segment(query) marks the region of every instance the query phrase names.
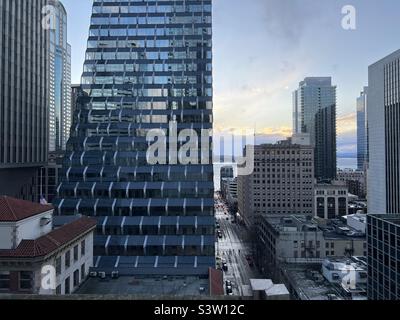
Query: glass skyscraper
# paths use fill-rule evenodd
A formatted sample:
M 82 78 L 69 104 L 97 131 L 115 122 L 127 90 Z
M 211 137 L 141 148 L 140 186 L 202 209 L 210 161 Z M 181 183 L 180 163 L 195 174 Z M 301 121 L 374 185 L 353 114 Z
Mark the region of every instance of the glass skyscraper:
M 367 237 L 368 251 L 367 255 L 368 263 L 368 285 L 367 289 L 368 299 L 373 300 L 400 300 L 400 283 L 399 279 L 400 275 L 400 220 L 398 214 L 389 215 L 381 214 L 367 214 Z
M 108 272 L 114 270 L 127 275 L 207 275 L 210 267 L 215 267 L 215 237 L 214 196 L 211 134 L 205 138 L 211 144 L 205 155 L 199 149 L 197 156 L 198 161 L 177 164 L 169 159 L 166 163 L 151 165 L 146 156 L 150 143 L 146 138 L 149 131 L 153 129 L 164 132 L 169 139 L 166 143 L 168 153 L 175 147 L 171 123 L 176 123 L 178 135 L 188 128 L 200 135 L 201 130 L 211 130 L 213 121 L 212 98 L 212 0 L 183 1 L 110 1 L 95 0 L 94 3 L 84 70 L 81 83 L 84 93 L 78 99 L 66 156 L 63 164 L 65 173 L 54 204 L 59 216 L 88 215 L 98 218 L 98 226 L 94 244 L 95 270 Z M 179 141 L 178 148 L 186 141 Z
M 51 26 L 49 31 L 50 37 L 50 53 L 49 58 L 50 62 L 49 91 L 50 96 L 49 117 L 49 151 L 52 152 L 65 150 L 71 127 L 71 48 L 67 41 L 67 13 L 64 7 L 59 0 L 49 2 L 53 7 Z
M 364 87 L 364 90 L 361 92 L 360 97 L 357 98 L 357 162 L 358 170 L 366 170 L 368 161 L 368 132 L 367 109 L 367 93 L 368 87 Z
M 311 143 L 315 148 L 314 156 L 315 158 L 315 177 L 319 180 L 331 180 L 336 178 L 337 162 L 336 106 L 336 86 L 332 86 L 332 79 L 329 77 L 309 77 L 300 82 L 299 87 L 293 94 L 293 130 L 295 134 L 308 133 L 311 137 Z

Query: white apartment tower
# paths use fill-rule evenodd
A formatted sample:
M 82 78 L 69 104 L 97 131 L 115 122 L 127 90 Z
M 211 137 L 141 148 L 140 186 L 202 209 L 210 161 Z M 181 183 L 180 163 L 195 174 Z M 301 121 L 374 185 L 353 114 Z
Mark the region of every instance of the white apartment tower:
M 368 190 L 368 205 L 370 214 L 400 213 L 400 119 L 400 49 L 370 66 L 369 71 L 368 108 L 368 119 L 374 120 L 369 122 L 369 155 Z

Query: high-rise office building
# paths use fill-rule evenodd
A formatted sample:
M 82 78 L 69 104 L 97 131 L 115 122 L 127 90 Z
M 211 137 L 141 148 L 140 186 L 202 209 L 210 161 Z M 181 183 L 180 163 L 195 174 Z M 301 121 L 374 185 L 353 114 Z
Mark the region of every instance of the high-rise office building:
M 175 162 L 173 156 L 169 157 L 165 164 L 150 164 L 146 156 L 150 144 L 146 137 L 152 128 L 164 132 L 169 139 L 166 143 L 168 155 L 172 155 L 176 142 L 173 126 L 179 134 L 186 134 L 183 130 L 190 129 L 198 134 L 212 128 L 212 11 L 211 0 L 191 1 L 144 1 L 116 2 L 98 0 L 94 3 L 81 87 L 86 94 L 79 97 L 64 163 L 65 175 L 58 189 L 58 198 L 53 202 L 59 215 L 66 216 L 80 214 L 97 217 L 98 229 L 94 244 L 96 270 L 119 270 L 121 274 L 164 275 L 168 274 L 187 275 L 207 275 L 210 267 L 215 267 L 215 230 L 212 152 L 211 147 L 197 153 L 197 160 L 209 160 L 205 161 Z M 211 143 L 211 136 L 207 136 L 201 140 Z M 178 147 L 184 143 L 179 139 Z
M 37 170 L 46 163 L 48 151 L 48 109 L 49 105 L 48 84 L 48 55 L 48 34 L 46 29 L 42 27 L 42 9 L 47 4 L 46 0 L 17 1 L 12 0 L 1 0 L 0 5 L 0 194 L 33 200 L 37 200 L 34 193 Z
M 369 159 L 368 182 L 368 202 L 369 212 L 373 214 L 396 213 L 400 213 L 400 154 L 399 150 L 400 140 L 400 83 L 398 80 L 400 76 L 400 49 L 369 67 L 368 105 L 367 112 L 368 119 L 373 119 L 373 121 L 369 121 Z
M 313 215 L 314 185 L 314 156 L 313 147 L 308 143 L 304 144 L 301 140 L 294 138 L 274 144 L 270 144 L 255 146 L 254 161 L 254 170 L 252 174 L 247 176 L 243 175 L 238 175 L 238 200 L 239 214 L 247 226 L 253 226 L 257 216 L 265 214 L 296 214 Z
M 400 220 L 398 215 L 385 215 L 381 214 L 373 215 L 367 215 L 367 240 L 368 280 L 367 294 L 370 300 L 400 300 L 400 257 L 399 253 L 400 241 Z
M 49 2 L 53 7 L 51 27 L 49 30 L 50 36 L 50 53 L 49 58 L 50 62 L 49 91 L 50 96 L 49 115 L 49 151 L 52 152 L 65 150 L 67 141 L 69 137 L 71 125 L 71 47 L 67 42 L 67 13 L 61 2 L 57 0 Z
M 311 137 L 311 143 L 315 148 L 315 177 L 320 180 L 333 180 L 336 176 L 337 164 L 336 151 L 337 153 L 336 134 L 336 86 L 332 86 L 332 79 L 329 77 L 310 77 L 299 83 L 299 87 L 293 94 L 293 130 L 295 134 L 304 133 L 309 133 Z
M 367 109 L 368 87 L 364 87 L 364 89 L 361 93 L 357 100 L 357 166 L 359 171 L 365 171 L 367 167 L 368 159 L 368 128 L 367 113 Z

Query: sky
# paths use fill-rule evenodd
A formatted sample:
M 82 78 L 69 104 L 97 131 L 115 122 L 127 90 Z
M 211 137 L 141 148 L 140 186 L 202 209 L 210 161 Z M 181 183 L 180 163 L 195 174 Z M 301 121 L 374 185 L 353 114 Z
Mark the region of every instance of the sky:
M 271 142 L 291 135 L 292 127 L 292 93 L 306 76 L 330 76 L 337 87 L 338 147 L 339 154 L 356 153 L 356 99 L 368 81 L 368 66 L 399 48 L 400 8 L 400 1 L 396 0 L 213 0 L 213 26 L 214 126 L 217 131 L 240 130 L 256 130 L 261 142 Z M 90 19 L 92 0 L 62 0 L 68 13 L 68 40 L 72 47 L 72 82 L 79 83 L 82 72 Z M 346 30 L 342 28 L 342 8 L 346 5 L 352 5 L 356 10 L 356 30 Z

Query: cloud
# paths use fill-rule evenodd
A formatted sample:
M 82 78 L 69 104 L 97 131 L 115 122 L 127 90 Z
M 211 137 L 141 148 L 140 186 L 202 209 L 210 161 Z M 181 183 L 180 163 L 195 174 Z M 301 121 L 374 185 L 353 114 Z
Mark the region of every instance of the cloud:
M 215 125 L 221 129 L 238 128 L 236 129 L 247 128 L 256 129 L 258 133 L 268 127 L 279 127 L 287 124 L 289 118 L 291 113 L 291 94 L 288 90 L 291 86 L 298 81 L 300 71 L 297 70 L 292 72 L 288 72 L 277 78 L 272 81 L 264 81 L 256 86 L 252 86 L 246 83 L 237 88 L 231 88 L 219 91 L 215 89 L 214 104 Z
M 356 118 L 357 116 L 355 112 L 343 115 L 337 117 L 337 129 L 338 135 L 351 134 L 355 134 L 357 129 L 357 123 Z
M 338 135 L 337 140 L 337 144 L 338 156 L 345 157 L 343 156 L 350 157 L 356 157 L 357 149 L 357 131 L 356 112 L 345 114 L 337 117 L 337 133 Z
M 297 46 L 301 41 L 304 34 L 312 24 L 311 22 L 321 17 L 321 1 L 297 0 L 260 0 L 264 3 L 265 17 L 265 24 L 267 31 L 270 35 L 291 46 Z

